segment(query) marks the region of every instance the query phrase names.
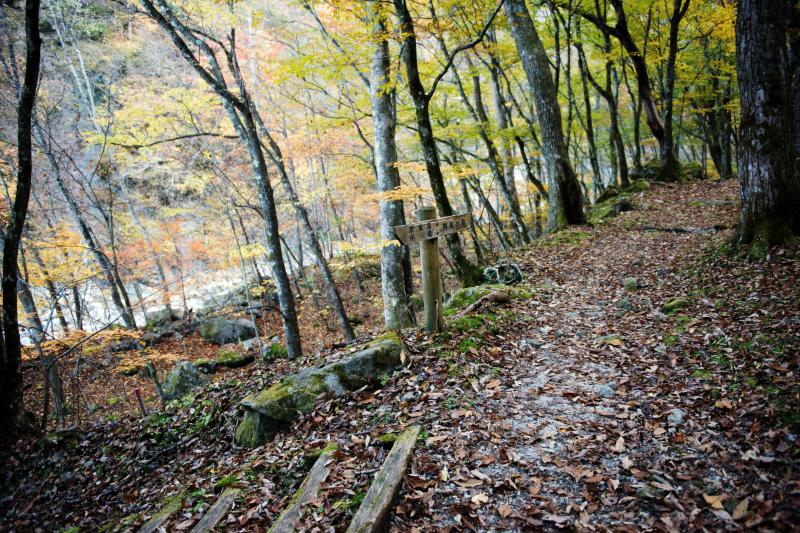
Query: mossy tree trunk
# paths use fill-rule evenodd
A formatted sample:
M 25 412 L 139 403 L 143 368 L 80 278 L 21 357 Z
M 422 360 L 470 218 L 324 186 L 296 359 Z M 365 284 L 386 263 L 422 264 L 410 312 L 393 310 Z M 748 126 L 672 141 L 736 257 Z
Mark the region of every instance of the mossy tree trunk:
M 765 255 L 769 246 L 780 243 L 792 233 L 800 232 L 800 216 L 796 213 L 800 201 L 800 188 L 794 162 L 794 130 L 792 114 L 792 100 L 786 30 L 789 5 L 785 0 L 741 0 L 736 25 L 737 74 L 741 93 L 741 115 L 738 162 L 742 205 L 741 216 L 736 238 L 739 245 L 750 247 L 751 253 L 757 256 Z

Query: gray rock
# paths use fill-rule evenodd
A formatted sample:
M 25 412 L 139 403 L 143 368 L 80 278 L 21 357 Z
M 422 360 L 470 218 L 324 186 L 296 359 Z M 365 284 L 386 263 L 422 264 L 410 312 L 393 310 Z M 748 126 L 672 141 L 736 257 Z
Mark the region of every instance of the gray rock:
M 525 338 L 527 339 L 522 339 L 519 343 L 520 348 L 532 347 L 533 348 L 538 348 L 542 347 L 545 343 L 543 340 L 531 338 Z
M 519 266 L 513 263 L 507 262 L 502 262 L 492 266 L 488 267 L 483 270 L 484 283 L 497 284 L 505 284 L 509 285 L 519 283 L 523 280 L 523 277 Z
M 173 320 L 181 318 L 172 310 L 165 307 L 154 311 L 148 312 L 145 317 L 146 320 L 145 329 L 149 331 L 155 330 L 169 325 Z
M 683 424 L 685 417 L 685 412 L 677 408 L 675 408 L 670 410 L 668 415 L 667 420 L 670 425 L 677 426 Z
M 143 348 L 142 344 L 138 340 L 134 338 L 125 338 L 111 344 L 108 349 L 111 353 L 115 353 L 125 351 L 134 350 L 138 350 Z
M 594 392 L 599 396 L 603 398 L 611 398 L 615 396 L 615 391 L 611 384 L 600 384 L 602 385 L 597 385 L 593 387 Z
M 201 336 L 205 339 L 216 344 L 222 345 L 234 342 L 238 342 L 250 339 L 256 336 L 256 328 L 252 321 L 244 319 L 229 320 L 224 318 L 218 317 L 202 322 L 199 329 Z
M 204 386 L 208 381 L 201 375 L 195 365 L 188 361 L 180 361 L 171 370 L 162 384 L 163 399 L 168 401 L 183 397 L 194 389 Z
M 404 362 L 402 341 L 396 334 L 387 334 L 365 345 L 358 351 L 336 362 L 319 367 L 312 367 L 285 378 L 262 392 L 248 396 L 239 403 L 246 414 L 236 430 L 235 440 L 240 446 L 255 447 L 264 443 L 274 434 L 284 428 L 302 413 L 312 412 L 319 396 L 324 394 L 339 396 L 345 393 L 379 381 L 380 376 L 390 373 L 401 366 Z

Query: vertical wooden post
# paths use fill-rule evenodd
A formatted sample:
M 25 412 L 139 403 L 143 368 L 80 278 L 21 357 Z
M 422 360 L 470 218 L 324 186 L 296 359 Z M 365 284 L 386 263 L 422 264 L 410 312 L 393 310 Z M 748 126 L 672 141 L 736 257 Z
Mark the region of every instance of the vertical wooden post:
M 426 333 L 433 334 L 439 331 L 443 326 L 442 293 L 440 279 L 440 266 L 438 244 L 438 238 L 434 237 L 420 241 L 420 252 L 421 258 L 425 327 Z M 420 222 L 436 219 L 436 209 L 431 206 L 424 206 L 417 210 L 417 217 Z

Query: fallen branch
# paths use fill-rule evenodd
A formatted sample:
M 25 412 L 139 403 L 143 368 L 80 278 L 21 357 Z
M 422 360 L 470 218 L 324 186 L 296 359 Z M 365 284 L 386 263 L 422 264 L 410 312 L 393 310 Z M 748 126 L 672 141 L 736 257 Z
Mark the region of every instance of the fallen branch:
M 494 291 L 480 298 L 456 315 L 457 319 L 470 313 L 474 312 L 480 308 L 488 306 L 488 304 L 495 304 L 506 303 L 511 299 L 508 293 L 504 291 Z
M 684 227 L 669 227 L 647 226 L 641 226 L 641 227 L 634 228 L 640 231 L 655 231 L 675 233 L 686 234 L 712 234 L 722 230 L 727 229 L 727 226 L 717 226 L 710 228 Z

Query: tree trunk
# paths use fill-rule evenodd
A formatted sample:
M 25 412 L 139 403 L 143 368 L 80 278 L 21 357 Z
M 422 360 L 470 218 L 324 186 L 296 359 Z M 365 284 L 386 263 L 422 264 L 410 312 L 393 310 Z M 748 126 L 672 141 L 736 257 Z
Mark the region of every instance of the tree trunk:
M 439 216 L 451 216 L 455 214 L 449 201 L 440 164 L 438 151 L 432 129 L 429 110 L 429 98 L 423 87 L 418 69 L 416 37 L 412 19 L 405 0 L 393 0 L 400 23 L 400 28 L 404 37 L 404 43 L 402 57 L 406 70 L 408 87 L 414 103 L 419 141 L 423 152 L 426 168 Z M 481 283 L 481 270 L 471 263 L 464 253 L 459 235 L 451 232 L 445 239 L 455 267 L 456 275 L 464 287 Z
M 769 246 L 783 242 L 791 233 L 800 233 L 800 217 L 796 211 L 800 201 L 800 184 L 794 166 L 794 143 L 786 140 L 794 139 L 792 111 L 792 99 L 786 33 L 788 6 L 787 0 L 740 0 L 736 25 L 736 48 L 737 72 L 741 96 L 741 114 L 738 163 L 742 206 L 741 216 L 736 238 L 739 245 L 749 246 L 751 254 L 757 257 L 767 255 Z
M 530 16 L 524 0 L 506 0 L 504 6 L 514 40 L 528 81 L 529 87 L 535 98 L 537 116 L 541 129 L 542 145 L 551 181 L 549 193 L 550 206 L 549 225 L 550 230 L 556 230 L 568 224 L 581 224 L 585 223 L 581 190 L 575 173 L 570 163 L 562 128 L 560 110 L 548 59 Z
M 41 53 L 41 40 L 39 31 L 40 0 L 26 0 L 25 9 L 26 59 L 24 81 L 20 91 L 17 114 L 18 177 L 14 200 L 3 239 L 2 302 L 3 317 L 2 370 L 0 377 L 0 439 L 11 441 L 20 433 L 29 431 L 33 428 L 25 413 L 23 405 L 21 363 L 21 342 L 18 324 L 17 294 L 18 276 L 18 255 L 21 237 L 27 215 L 31 189 L 33 167 L 31 126 L 38 84 Z
M 370 73 L 370 92 L 374 134 L 374 158 L 378 189 L 384 195 L 399 187 L 401 183 L 397 163 L 395 136 L 396 128 L 390 91 L 390 57 L 384 16 L 379 3 L 374 0 L 368 3 L 373 36 L 375 40 Z M 379 211 L 381 239 L 381 282 L 385 325 L 387 329 L 396 330 L 411 326 L 413 321 L 408 305 L 408 296 L 405 291 L 405 284 L 403 268 L 403 252 L 394 235 L 393 227 L 404 224 L 403 201 L 381 197 Z

